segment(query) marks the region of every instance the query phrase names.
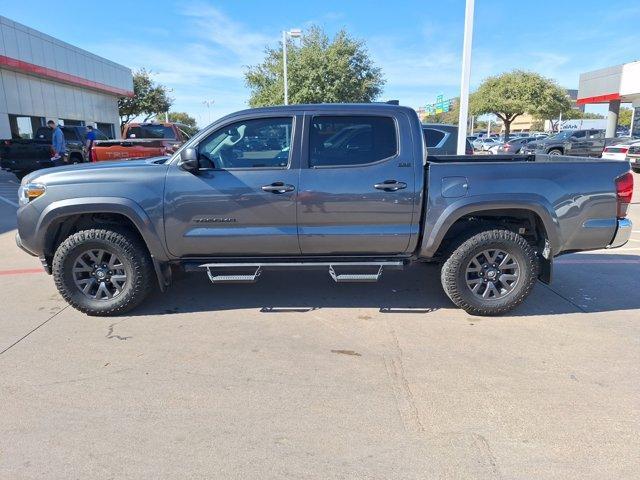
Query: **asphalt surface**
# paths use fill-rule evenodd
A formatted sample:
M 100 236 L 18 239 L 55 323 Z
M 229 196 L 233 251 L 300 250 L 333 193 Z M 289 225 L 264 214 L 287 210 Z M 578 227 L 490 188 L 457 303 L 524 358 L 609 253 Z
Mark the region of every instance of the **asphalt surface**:
M 637 225 L 631 242 L 621 249 L 568 255 L 557 260 L 553 286 L 537 285 L 529 300 L 508 317 L 475 318 L 453 307 L 440 288 L 437 268 L 421 264 L 405 272 L 388 272 L 378 284 L 335 285 L 325 272 L 266 272 L 256 285 L 210 286 L 204 274 L 183 275 L 166 294 L 157 293 L 131 315 L 115 318 L 89 318 L 66 306 L 37 260 L 19 251 L 14 243 L 17 181 L 2 171 L 0 183 L 0 479 L 202 478 L 551 479 L 640 479 L 640 176 L 636 175 L 636 191 L 630 215 Z

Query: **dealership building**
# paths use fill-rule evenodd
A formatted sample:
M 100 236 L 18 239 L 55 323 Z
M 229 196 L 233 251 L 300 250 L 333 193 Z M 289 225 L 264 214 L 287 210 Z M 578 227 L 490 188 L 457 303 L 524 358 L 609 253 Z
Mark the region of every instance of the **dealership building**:
M 631 103 L 633 108 L 631 135 L 640 137 L 640 61 L 636 61 L 580 74 L 579 89 L 577 101 L 578 105 L 595 104 L 608 104 L 608 111 L 606 137 L 615 137 L 621 103 Z
M 130 69 L 4 17 L 0 16 L 0 138 L 31 138 L 38 127 L 45 125 L 47 120 L 53 119 L 64 125 L 93 125 L 111 138 L 120 137 L 118 107 L 118 98 L 133 95 L 132 73 Z

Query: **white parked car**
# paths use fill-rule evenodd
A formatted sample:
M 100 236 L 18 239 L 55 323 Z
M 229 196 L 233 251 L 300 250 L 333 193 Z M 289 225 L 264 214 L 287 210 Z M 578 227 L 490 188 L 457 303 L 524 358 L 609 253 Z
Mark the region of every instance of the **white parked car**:
M 494 138 L 481 138 L 473 142 L 474 149 L 484 151 L 488 151 L 492 147 L 503 143 Z
M 488 149 L 488 153 L 491 154 L 495 155 L 498 154 L 503 153 L 501 149 L 503 147 L 503 143 L 499 143 L 499 144 L 492 146 Z
M 628 152 L 630 147 L 635 146 L 640 146 L 640 140 L 636 140 L 605 147 L 601 156 L 601 158 L 605 159 L 618 160 L 626 160 Z

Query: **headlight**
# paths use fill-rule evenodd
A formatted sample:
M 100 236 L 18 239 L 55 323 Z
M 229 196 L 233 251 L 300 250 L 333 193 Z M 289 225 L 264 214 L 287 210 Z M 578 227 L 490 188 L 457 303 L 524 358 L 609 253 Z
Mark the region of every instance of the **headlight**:
M 38 183 L 31 183 L 31 182 L 20 186 L 18 191 L 18 195 L 19 203 L 22 206 L 27 204 L 31 201 L 43 195 L 46 191 L 46 186 L 42 184 Z

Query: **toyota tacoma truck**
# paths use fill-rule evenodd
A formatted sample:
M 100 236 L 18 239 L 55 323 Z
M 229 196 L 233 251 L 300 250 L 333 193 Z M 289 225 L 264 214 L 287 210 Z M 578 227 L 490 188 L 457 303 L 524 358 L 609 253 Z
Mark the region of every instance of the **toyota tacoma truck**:
M 419 116 L 410 108 L 381 104 L 322 104 L 262 108 L 242 111 L 222 118 L 193 137 L 170 157 L 58 167 L 24 177 L 19 194 L 17 245 L 39 259 L 68 303 L 89 315 L 116 315 L 139 305 L 153 288 L 167 289 L 175 269 L 203 271 L 211 282 L 254 282 L 265 269 L 325 269 L 335 282 L 374 282 L 388 269 L 399 269 L 416 261 L 441 263 L 441 284 L 451 301 L 471 314 L 494 315 L 510 311 L 528 296 L 537 280 L 551 282 L 553 258 L 566 253 L 620 246 L 628 241 L 632 226 L 626 217 L 634 183 L 628 162 L 548 156 L 493 156 L 482 160 L 473 156 L 427 157 Z
M 131 159 L 152 157 L 170 154 L 176 151 L 190 136 L 185 130 L 183 124 L 169 123 L 130 123 L 124 126 L 121 139 L 95 141 L 91 154 L 91 161 L 96 162 L 111 160 Z

